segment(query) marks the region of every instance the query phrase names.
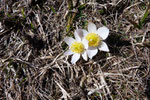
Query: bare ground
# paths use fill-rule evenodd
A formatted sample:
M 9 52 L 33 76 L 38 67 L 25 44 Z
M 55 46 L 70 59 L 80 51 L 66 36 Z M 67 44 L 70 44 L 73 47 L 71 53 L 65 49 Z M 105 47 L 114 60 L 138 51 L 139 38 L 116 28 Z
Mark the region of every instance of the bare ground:
M 150 14 L 148 14 L 145 19 L 143 17 L 146 11 L 150 12 L 150 4 L 148 0 L 75 0 L 57 0 L 0 0 L 0 100 L 62 100 L 60 99 L 76 100 L 146 100 L 150 99 L 150 22 Z M 68 49 L 66 44 L 63 42 L 64 36 L 73 36 L 73 33 L 76 27 L 83 28 L 87 28 L 87 21 L 92 21 L 99 27 L 106 25 L 110 30 L 110 35 L 106 41 L 109 47 L 110 53 L 100 52 L 91 60 L 85 61 L 81 58 L 77 63 L 77 65 L 72 65 L 70 62 L 71 57 L 66 57 L 62 54 Z M 142 24 L 139 23 L 141 20 Z

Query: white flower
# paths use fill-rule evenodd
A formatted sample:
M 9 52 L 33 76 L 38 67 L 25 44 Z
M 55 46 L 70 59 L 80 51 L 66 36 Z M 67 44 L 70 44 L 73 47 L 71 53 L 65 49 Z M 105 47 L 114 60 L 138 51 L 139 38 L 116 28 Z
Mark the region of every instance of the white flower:
M 69 50 L 68 50 L 63 54 L 67 56 L 70 55 L 74 54 L 73 55 L 71 61 L 72 64 L 75 64 L 79 59 L 82 54 L 83 59 L 87 61 L 88 58 L 87 55 L 86 49 L 88 48 L 88 44 L 86 40 L 83 41 L 81 37 L 84 37 L 81 35 L 83 35 L 82 31 L 79 29 L 77 29 L 74 33 L 75 39 L 74 39 L 71 37 L 67 37 L 63 40 L 67 43 L 66 44 L 70 45 L 69 46 Z
M 90 22 L 88 24 L 88 31 L 87 31 L 83 29 L 82 28 L 84 39 L 83 37 L 83 41 L 85 40 L 89 41 L 87 42 L 89 47 L 88 48 L 86 51 L 87 51 L 87 54 L 90 59 L 94 58 L 92 57 L 94 56 L 98 53 L 98 49 L 102 51 L 109 52 L 109 50 L 107 44 L 102 40 L 104 40 L 108 37 L 109 33 L 109 29 L 106 27 L 105 26 L 98 28 L 98 31 L 95 24 Z

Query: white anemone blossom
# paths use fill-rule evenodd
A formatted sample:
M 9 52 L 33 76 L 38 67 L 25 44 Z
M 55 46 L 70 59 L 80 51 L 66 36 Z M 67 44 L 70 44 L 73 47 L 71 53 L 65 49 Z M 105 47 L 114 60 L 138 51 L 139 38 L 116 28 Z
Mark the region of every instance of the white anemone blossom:
M 88 31 L 87 31 L 83 29 L 82 28 L 84 39 L 83 37 L 83 41 L 85 40 L 89 41 L 85 43 L 88 43 L 88 49 L 86 50 L 87 52 L 88 57 L 91 59 L 98 53 L 98 49 L 101 51 L 109 52 L 109 49 L 107 45 L 103 40 L 104 40 L 108 37 L 109 33 L 109 29 L 108 28 L 104 26 L 97 29 L 95 24 L 91 22 L 89 22 L 88 25 Z
M 77 64 L 76 63 L 82 55 L 83 59 L 87 61 L 88 58 L 87 55 L 86 49 L 88 48 L 88 44 L 86 40 L 83 41 L 82 38 L 83 36 L 81 35 L 83 35 L 81 30 L 79 29 L 77 29 L 77 31 L 76 29 L 74 33 L 75 39 L 71 37 L 68 37 L 64 38 L 64 40 L 69 47 L 69 51 L 68 49 L 64 54 L 64 55 L 69 56 L 69 55 L 73 55 L 71 59 L 71 63 L 73 64 Z

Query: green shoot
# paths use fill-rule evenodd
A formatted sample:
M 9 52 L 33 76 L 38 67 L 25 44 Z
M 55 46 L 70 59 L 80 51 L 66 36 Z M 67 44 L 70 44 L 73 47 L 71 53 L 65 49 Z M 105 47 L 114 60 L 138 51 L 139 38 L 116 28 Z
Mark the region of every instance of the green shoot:
M 139 22 L 140 29 L 143 25 L 144 23 L 145 25 L 145 19 L 147 18 L 150 11 L 150 2 L 145 12 L 143 17 L 142 18 Z
M 22 15 L 24 19 L 26 18 L 24 10 L 24 8 L 22 8 L 21 11 Z
M 56 13 L 56 11 L 54 7 L 53 6 L 49 8 L 54 12 L 52 13 Z

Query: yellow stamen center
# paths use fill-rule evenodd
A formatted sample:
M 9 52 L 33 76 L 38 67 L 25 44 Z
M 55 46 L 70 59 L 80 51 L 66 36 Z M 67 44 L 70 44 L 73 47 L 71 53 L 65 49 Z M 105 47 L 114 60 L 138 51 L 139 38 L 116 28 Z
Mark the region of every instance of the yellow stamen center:
M 84 47 L 83 43 L 75 41 L 76 42 L 72 43 L 70 48 L 72 52 L 77 53 L 82 53 L 84 51 Z
M 90 33 L 86 35 L 88 36 L 84 37 L 88 40 L 89 43 L 87 44 L 92 47 L 96 47 L 99 46 L 99 45 L 101 42 L 102 41 L 99 35 L 95 33 Z

